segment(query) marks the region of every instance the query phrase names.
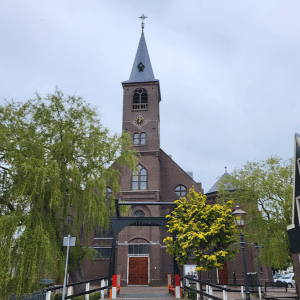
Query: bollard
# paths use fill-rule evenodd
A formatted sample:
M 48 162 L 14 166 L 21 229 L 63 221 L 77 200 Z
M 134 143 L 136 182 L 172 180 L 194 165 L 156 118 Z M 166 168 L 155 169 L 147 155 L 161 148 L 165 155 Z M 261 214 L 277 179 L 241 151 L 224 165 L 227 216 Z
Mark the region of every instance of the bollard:
M 244 288 L 245 287 L 241 286 L 241 295 L 243 299 L 244 297 Z
M 180 297 L 183 298 L 183 293 L 184 287 L 183 286 L 183 282 L 181 279 L 180 284 Z
M 262 299 L 261 288 L 259 285 L 258 289 L 259 295 L 259 299 Z
M 181 295 L 180 291 L 180 287 L 179 276 L 177 273 L 175 276 L 175 298 L 181 299 L 180 298 L 180 293 Z
M 68 286 L 67 292 L 67 296 L 69 296 L 73 294 L 73 288 L 71 285 L 69 288 Z
M 112 286 L 110 292 L 110 297 L 108 298 L 113 299 L 117 299 L 117 275 L 113 275 L 113 279 Z
M 227 300 L 227 291 L 223 290 L 223 300 Z
M 86 291 L 89 291 L 90 289 L 90 283 L 88 283 L 90 282 L 86 283 Z M 89 294 L 85 294 L 85 300 L 89 300 Z
M 51 291 L 47 291 L 46 296 L 46 300 L 51 300 Z
M 172 281 L 171 274 L 167 274 L 167 281 L 168 289 L 168 293 L 170 293 L 170 289 L 173 288 L 172 283 Z

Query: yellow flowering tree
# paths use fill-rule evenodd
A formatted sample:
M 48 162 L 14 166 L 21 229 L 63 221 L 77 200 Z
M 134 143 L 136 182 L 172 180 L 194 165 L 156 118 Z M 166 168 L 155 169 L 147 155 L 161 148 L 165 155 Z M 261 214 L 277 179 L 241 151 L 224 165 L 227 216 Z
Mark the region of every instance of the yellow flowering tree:
M 179 264 L 185 264 L 188 260 L 197 264 L 196 271 L 208 271 L 217 268 L 221 268 L 226 260 L 232 260 L 238 250 L 229 249 L 231 245 L 236 242 L 236 238 L 237 231 L 233 216 L 231 214 L 232 201 L 228 201 L 224 206 L 217 204 L 213 206 L 206 204 L 206 196 L 200 193 L 196 193 L 194 189 L 190 189 L 189 194 L 184 198 L 175 201 L 176 207 L 171 215 L 167 215 L 168 223 L 168 232 L 173 236 L 163 239 L 167 247 L 167 251 L 176 259 Z

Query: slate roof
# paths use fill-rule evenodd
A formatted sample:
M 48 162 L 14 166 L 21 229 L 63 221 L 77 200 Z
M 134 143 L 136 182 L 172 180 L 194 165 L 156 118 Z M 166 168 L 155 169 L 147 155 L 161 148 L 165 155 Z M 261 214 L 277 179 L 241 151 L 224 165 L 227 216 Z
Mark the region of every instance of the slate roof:
M 153 81 L 157 81 L 159 80 L 155 79 L 149 55 L 147 48 L 145 37 L 143 31 L 139 42 L 139 43 L 136 55 L 129 80 L 122 82 L 124 83 L 145 82 Z M 143 71 L 139 71 L 138 67 L 140 63 L 142 63 L 144 67 Z
M 218 180 L 209 190 L 206 194 L 216 192 L 218 191 L 218 183 L 228 176 L 229 176 L 231 175 L 227 172 L 225 172 Z M 235 188 L 229 183 L 224 184 L 229 188 L 226 188 L 226 190 L 235 190 Z

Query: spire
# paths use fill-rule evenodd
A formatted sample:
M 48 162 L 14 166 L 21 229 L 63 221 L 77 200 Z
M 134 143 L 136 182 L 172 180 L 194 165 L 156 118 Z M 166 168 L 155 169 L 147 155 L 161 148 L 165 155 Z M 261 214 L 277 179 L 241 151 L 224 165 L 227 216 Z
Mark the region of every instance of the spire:
M 143 30 L 144 28 L 144 22 L 143 22 L 146 17 L 143 14 L 140 18 L 142 19 L 142 32 L 137 51 L 133 65 L 131 73 L 129 80 L 123 82 L 126 83 L 141 82 L 154 81 L 158 81 L 154 76 L 148 51 Z

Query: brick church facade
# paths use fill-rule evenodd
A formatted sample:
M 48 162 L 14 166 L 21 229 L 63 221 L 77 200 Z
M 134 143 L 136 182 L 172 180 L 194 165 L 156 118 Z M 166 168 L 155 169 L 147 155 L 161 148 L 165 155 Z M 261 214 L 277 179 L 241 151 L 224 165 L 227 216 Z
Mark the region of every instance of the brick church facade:
M 144 33 L 142 32 L 129 80 L 122 82 L 123 90 L 123 119 L 122 130 L 130 132 L 135 147 L 140 156 L 137 173 L 132 173 L 126 168 L 121 169 L 120 183 L 122 192 L 119 197 L 122 201 L 133 202 L 172 202 L 186 195 L 190 188 L 194 187 L 195 191 L 204 193 L 200 182 L 195 182 L 191 174 L 186 172 L 171 159 L 160 147 L 160 120 L 159 107 L 161 99 L 159 79 L 155 79 L 145 39 Z M 119 233 L 116 242 L 116 253 L 115 274 L 121 274 L 122 285 L 152 285 L 157 286 L 166 283 L 166 275 L 173 272 L 173 259 L 167 252 L 163 240 L 168 235 L 163 227 L 148 226 L 140 227 L 128 226 Z M 99 252 L 99 257 L 93 261 L 84 261 L 84 271 L 87 278 L 98 278 L 102 276 L 107 276 L 109 267 L 113 240 L 111 232 L 98 229 L 90 239 L 90 246 Z M 171 206 L 163 205 L 156 206 L 132 205 L 131 210 L 132 216 L 142 216 L 149 217 L 164 216 L 168 214 Z M 233 283 L 231 273 L 235 271 L 237 277 L 242 278 L 242 261 L 239 253 L 235 265 L 230 261 L 221 275 L 216 271 L 211 273 L 211 278 L 216 282 L 223 273 L 227 271 L 227 278 Z M 254 252 L 251 245 L 247 251 L 248 272 L 254 271 L 253 256 Z M 216 198 L 216 190 L 208 195 L 208 203 L 214 205 Z M 182 265 L 180 269 L 182 276 L 185 271 Z M 269 272 L 265 271 L 266 279 Z

